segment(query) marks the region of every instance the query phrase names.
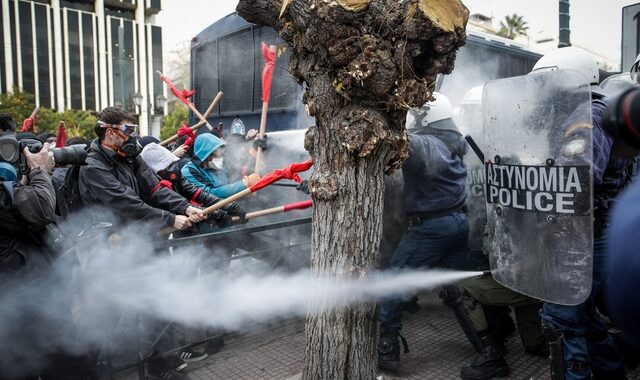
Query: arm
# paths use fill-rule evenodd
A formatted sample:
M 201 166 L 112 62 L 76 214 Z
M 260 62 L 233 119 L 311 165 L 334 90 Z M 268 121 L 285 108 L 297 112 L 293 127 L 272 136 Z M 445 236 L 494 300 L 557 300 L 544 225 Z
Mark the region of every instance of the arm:
M 181 194 L 186 197 L 189 201 L 193 201 L 207 207 L 216 203 L 221 199 L 207 192 L 191 183 L 183 177 L 180 178 L 181 184 Z
M 151 206 L 147 204 L 135 193 L 133 189 L 123 185 L 109 170 L 95 166 L 91 166 L 81 167 L 80 180 L 89 193 L 89 198 L 95 202 L 104 204 L 113 209 L 121 215 L 129 219 L 145 221 L 153 221 L 165 227 L 174 225 L 175 215 L 168 212 Z
M 188 163 L 182 170 L 182 177 L 195 186 L 210 194 L 219 198 L 225 198 L 245 189 L 246 187 L 241 180 L 233 183 L 221 186 L 215 187 L 213 183 L 205 178 L 199 170 L 193 166 L 193 163 Z
M 136 179 L 140 190 L 141 198 L 147 203 L 153 206 L 170 212 L 177 215 L 185 215 L 186 210 L 189 206 L 189 202 L 177 193 L 168 188 L 164 187 L 157 188 L 159 179 L 142 159 L 139 159 L 136 173 Z
M 429 152 L 427 152 L 428 145 L 420 142 L 424 139 L 420 139 L 413 135 L 409 135 L 408 138 L 409 143 L 408 150 L 408 157 L 403 164 L 404 168 L 414 171 L 420 171 L 425 164 L 426 163 L 425 159 Z
M 16 209 L 23 218 L 30 224 L 34 226 L 45 226 L 54 221 L 56 204 L 56 199 L 51 177 L 48 173 L 38 168 L 32 170 L 28 173 L 29 185 L 16 188 L 14 204 Z

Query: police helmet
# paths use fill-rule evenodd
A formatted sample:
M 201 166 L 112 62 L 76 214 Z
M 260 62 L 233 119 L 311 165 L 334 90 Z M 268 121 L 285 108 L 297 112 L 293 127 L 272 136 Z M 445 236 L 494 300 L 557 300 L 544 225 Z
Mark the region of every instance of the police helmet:
M 406 125 L 409 130 L 428 126 L 435 129 L 450 130 L 452 129 L 457 131 L 453 122 L 445 122 L 443 121 L 451 120 L 453 115 L 453 108 L 448 98 L 444 95 L 438 92 L 434 92 L 432 96 L 433 100 L 424 104 L 423 106 L 416 110 L 410 110 L 407 115 L 407 120 Z

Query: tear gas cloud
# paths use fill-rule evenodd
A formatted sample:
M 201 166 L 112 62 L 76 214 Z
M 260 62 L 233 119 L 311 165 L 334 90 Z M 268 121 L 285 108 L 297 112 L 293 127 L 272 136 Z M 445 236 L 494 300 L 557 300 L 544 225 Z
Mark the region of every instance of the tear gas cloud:
M 131 227 L 116 241 L 92 240 L 56 260 L 46 275 L 7 284 L 0 300 L 0 338 L 4 343 L 0 349 L 0 357 L 17 359 L 27 351 L 32 362 L 43 361 L 48 350 L 63 349 L 70 352 L 82 352 L 95 347 L 116 351 L 133 342 L 140 333 L 140 323 L 149 325 L 149 321 L 173 321 L 180 325 L 198 327 L 206 326 L 235 330 L 276 318 L 305 316 L 311 305 L 315 311 L 324 311 L 357 303 L 375 301 L 379 298 L 432 287 L 481 274 L 477 272 L 420 271 L 389 273 L 374 273 L 362 280 L 339 280 L 326 276 L 317 276 L 304 269 L 288 273 L 271 271 L 269 265 L 254 259 L 242 259 L 229 266 L 214 260 L 216 244 L 174 247 L 172 255 L 168 251 L 154 252 L 152 245 L 156 232 Z

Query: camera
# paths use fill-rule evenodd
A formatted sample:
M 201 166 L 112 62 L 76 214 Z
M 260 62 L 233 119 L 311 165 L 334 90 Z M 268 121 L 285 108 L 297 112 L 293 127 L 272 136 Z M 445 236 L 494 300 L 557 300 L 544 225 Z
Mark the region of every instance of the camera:
M 56 167 L 60 167 L 70 165 L 84 165 L 87 157 L 87 152 L 85 149 L 85 145 L 79 144 L 66 147 L 52 148 L 50 150 L 53 154 L 53 156 Z M 22 153 L 25 147 L 33 154 L 40 152 L 44 144 L 40 140 L 26 138 L 28 139 L 23 139 L 18 142 L 19 162 L 19 168 L 22 173 L 26 174 L 30 171 L 25 157 Z

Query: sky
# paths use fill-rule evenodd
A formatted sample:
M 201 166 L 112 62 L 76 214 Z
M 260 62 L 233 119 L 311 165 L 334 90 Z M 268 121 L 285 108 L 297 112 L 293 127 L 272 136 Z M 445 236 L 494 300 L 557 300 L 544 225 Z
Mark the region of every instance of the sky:
M 621 41 L 621 17 L 622 7 L 640 2 L 640 0 L 571 0 L 571 39 L 574 43 L 619 62 Z M 156 23 L 163 27 L 165 51 L 169 52 L 181 46 L 188 46 L 189 40 L 215 21 L 235 11 L 237 0 L 163 0 L 163 9 L 157 16 Z M 557 36 L 558 26 L 558 0 L 462 0 L 472 13 L 481 13 L 495 18 L 495 25 L 507 15 L 514 13 L 521 15 L 528 22 L 530 34 L 543 31 L 553 36 Z

